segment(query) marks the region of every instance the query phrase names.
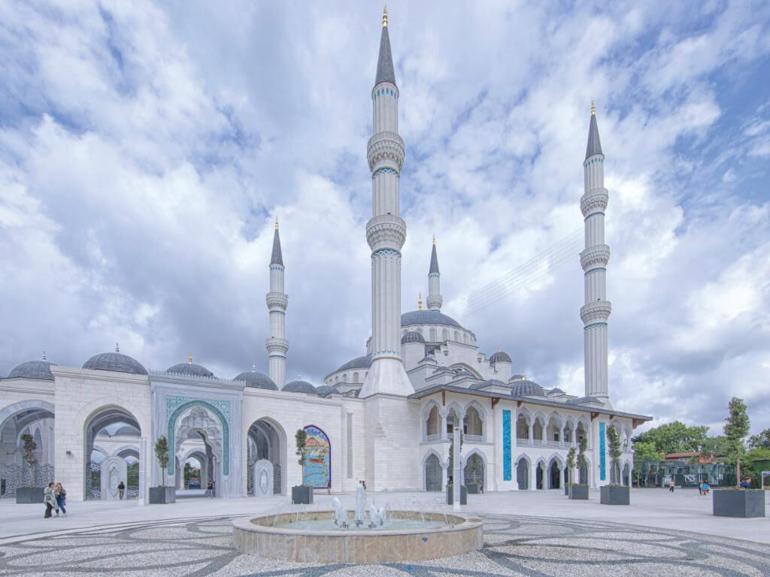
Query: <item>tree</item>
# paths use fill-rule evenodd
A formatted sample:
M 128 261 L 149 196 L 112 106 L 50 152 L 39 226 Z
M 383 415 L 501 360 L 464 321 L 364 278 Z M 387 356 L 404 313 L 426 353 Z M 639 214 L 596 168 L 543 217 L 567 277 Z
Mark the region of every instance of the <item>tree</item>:
M 582 471 L 587 467 L 587 460 L 585 454 L 587 447 L 587 440 L 585 437 L 581 437 L 579 441 L 579 450 L 577 458 L 577 466 L 579 470 L 580 479 L 579 477 L 580 484 L 587 484 L 589 479 L 583 479 L 583 475 Z
M 568 482 L 568 488 L 571 499 L 573 481 L 574 471 L 576 463 L 575 461 L 576 455 L 576 451 L 575 447 L 571 447 L 568 452 L 566 460 L 566 464 L 567 468 L 569 481 Z
M 165 480 L 166 470 L 169 460 L 168 442 L 165 436 L 160 436 L 156 441 L 154 447 L 156 457 L 161 469 L 161 486 L 165 488 Z
M 622 453 L 620 436 L 614 425 L 610 425 L 607 430 L 607 434 L 609 446 L 609 453 L 612 469 L 611 480 L 612 484 L 623 484 L 620 480 L 620 458 Z
M 719 435 L 717 436 L 713 436 L 707 437 L 701 449 L 702 453 L 714 456 L 722 456 L 726 455 L 729 449 L 728 445 L 729 445 L 727 438 L 723 436 Z
M 32 435 L 28 433 L 24 433 L 19 437 L 22 442 L 23 460 L 28 464 L 28 475 L 31 480 L 30 485 L 34 484 L 34 466 L 37 460 L 35 454 L 37 448 L 37 444 Z
M 663 454 L 695 451 L 699 453 L 706 442 L 708 426 L 689 426 L 679 421 L 661 425 L 638 435 L 633 439 L 634 443 L 645 442 L 653 442 L 657 451 Z
M 742 458 L 746 451 L 744 444 L 744 439 L 748 435 L 750 428 L 750 423 L 745 402 L 741 399 L 734 397 L 730 401 L 728 408 L 729 414 L 725 420 L 724 433 L 727 440 L 727 457 L 730 463 L 735 464 L 736 470 L 736 484 L 740 484 L 741 476 L 740 466 Z
M 303 429 L 298 429 L 295 434 L 296 454 L 298 457 L 298 464 L 303 468 L 305 458 L 307 439 L 307 432 Z
M 643 465 L 646 463 L 654 463 L 657 465 L 663 458 L 663 454 L 659 452 L 653 442 L 642 442 L 634 443 L 634 470 L 637 481 L 637 485 L 641 485 L 641 477 L 643 470 Z
M 750 437 L 748 443 L 750 449 L 770 449 L 770 428 L 765 429 L 758 434 Z

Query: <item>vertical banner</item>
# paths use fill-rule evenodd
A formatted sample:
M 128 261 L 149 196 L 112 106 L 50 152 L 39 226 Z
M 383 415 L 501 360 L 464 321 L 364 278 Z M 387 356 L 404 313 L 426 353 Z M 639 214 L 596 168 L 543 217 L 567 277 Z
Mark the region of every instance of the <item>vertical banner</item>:
M 503 467 L 504 481 L 512 481 L 511 446 L 511 410 L 503 410 L 503 421 L 502 425 L 503 429 L 502 433 L 503 437 Z
M 606 439 L 605 441 L 606 424 L 602 422 L 599 425 L 599 441 L 600 445 L 599 449 L 600 453 L 599 457 L 600 459 L 600 480 L 604 481 L 606 478 Z
M 304 428 L 307 435 L 306 452 L 304 459 L 303 472 L 303 485 L 316 488 L 330 488 L 331 484 L 331 451 L 330 442 L 326 434 L 318 427 L 311 425 Z

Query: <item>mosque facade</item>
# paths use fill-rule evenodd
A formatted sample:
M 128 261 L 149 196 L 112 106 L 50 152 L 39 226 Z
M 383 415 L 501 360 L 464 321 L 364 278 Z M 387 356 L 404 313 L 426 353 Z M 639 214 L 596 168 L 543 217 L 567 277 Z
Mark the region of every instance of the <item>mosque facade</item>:
M 400 215 L 399 180 L 406 149 L 398 131 L 398 95 L 386 14 L 383 19 L 375 84 L 372 91 L 373 132 L 366 149 L 372 177 L 372 216 L 365 229 L 371 252 L 372 296 L 372 333 L 362 354 L 329 373 L 319 387 L 305 381 L 286 382 L 289 343 L 284 325 L 288 307 L 279 229 L 276 225 L 269 265 L 267 375 L 253 368 L 228 379 L 217 376 L 190 358 L 163 371 L 149 370 L 119 349 L 94 355 L 79 367 L 61 366 L 44 359 L 21 363 L 0 381 L 0 496 L 11 497 L 19 487 L 40 486 L 55 479 L 65 484 L 70 500 L 119 499 L 118 484 L 124 482 L 127 498 L 147 499 L 149 487 L 162 484 L 196 490 L 214 481 L 217 497 L 287 495 L 295 484 L 333 492 L 353 491 L 362 479 L 374 491 L 442 491 L 450 480 L 449 453 L 453 429 L 463 429 L 463 482 L 483 491 L 540 490 L 559 489 L 570 479 L 597 487 L 613 482 L 628 484 L 633 463 L 632 432 L 650 417 L 615 410 L 610 399 L 608 373 L 608 321 L 612 309 L 606 294 L 606 273 L 611 251 L 604 241 L 604 219 L 609 196 L 604 184 L 602 151 L 595 111 L 591 112 L 584 170 L 584 193 L 580 205 L 585 224 L 585 249 L 579 254 L 585 278 L 585 303 L 579 312 L 584 325 L 585 396 L 572 396 L 557 387 L 545 388 L 515 371 L 512 357 L 502 350 L 488 355 L 479 350 L 475 333 L 443 312 L 438 251 L 434 240 L 430 255 L 425 308 L 401 312 L 401 253 L 408 227 Z M 583 439 L 587 442 L 586 465 L 582 470 L 567 471 L 566 453 Z M 619 471 L 610 466 L 607 428 L 617 429 L 623 445 Z M 295 433 L 302 428 L 308 436 L 308 451 L 301 466 L 295 455 Z M 165 436 L 171 458 L 163 469 L 154 457 L 154 443 Z

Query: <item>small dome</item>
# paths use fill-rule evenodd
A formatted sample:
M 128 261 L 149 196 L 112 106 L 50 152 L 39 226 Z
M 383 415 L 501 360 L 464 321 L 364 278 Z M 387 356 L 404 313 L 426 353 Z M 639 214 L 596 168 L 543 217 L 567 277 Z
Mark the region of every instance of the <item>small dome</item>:
M 425 343 L 425 339 L 424 339 L 423 335 L 416 331 L 409 331 L 403 335 L 401 339 L 401 344 L 410 343 Z
M 255 370 L 251 370 L 249 371 L 245 371 L 236 376 L 233 380 L 236 381 L 240 381 L 245 382 L 246 386 L 268 390 L 278 390 L 277 386 L 269 376 Z
M 504 382 L 496 379 L 488 379 L 490 380 L 480 381 L 472 384 L 469 388 L 475 390 L 481 389 L 492 386 L 506 386 Z
M 371 355 L 365 355 L 353 359 L 347 362 L 338 368 L 335 372 L 352 369 L 367 369 L 371 366 L 372 360 Z
M 201 365 L 189 362 L 178 363 L 170 367 L 166 370 L 166 374 L 173 374 L 197 377 L 205 377 L 209 378 L 214 377 L 214 374 L 209 370 Z
M 296 380 L 288 383 L 283 387 L 282 391 L 289 392 L 310 394 L 313 395 L 317 395 L 318 393 L 317 389 L 310 383 L 306 381 L 300 380 Z
M 565 394 L 563 390 L 557 387 L 554 388 L 548 391 L 548 395 L 563 395 Z
M 94 355 L 83 364 L 82 368 L 85 369 L 118 372 L 141 375 L 148 375 L 147 371 L 138 361 L 127 355 L 117 352 L 108 352 Z
M 22 363 L 13 368 L 7 377 L 8 379 L 17 378 L 21 378 L 53 381 L 54 377 L 49 368 L 55 364 L 50 362 L 41 360 L 35 360 Z
M 545 396 L 543 388 L 538 384 L 533 381 L 525 379 L 509 381 L 512 387 L 511 392 L 511 396 L 516 397 L 531 396 L 536 396 L 540 397 Z
M 316 392 L 319 396 L 326 397 L 330 395 L 335 391 L 334 387 L 333 387 L 326 385 L 320 385 L 316 390 Z
M 493 354 L 489 359 L 490 363 L 494 363 L 503 362 L 512 363 L 511 357 L 507 353 L 502 351 L 498 351 Z

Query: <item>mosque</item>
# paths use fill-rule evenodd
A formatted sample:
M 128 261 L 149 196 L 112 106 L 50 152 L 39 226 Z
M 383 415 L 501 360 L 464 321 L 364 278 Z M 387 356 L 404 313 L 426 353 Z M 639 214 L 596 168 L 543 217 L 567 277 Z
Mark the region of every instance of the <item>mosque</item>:
M 596 487 L 612 482 L 629 483 L 633 454 L 630 440 L 633 430 L 651 417 L 614 410 L 608 388 L 608 320 L 612 309 L 605 290 L 610 250 L 603 237 L 608 191 L 604 186 L 602 153 L 595 110 L 591 112 L 584 168 L 584 194 L 579 205 L 585 222 L 585 249 L 579 254 L 585 278 L 585 303 L 579 312 L 584 325 L 585 396 L 570 396 L 557 387 L 546 388 L 514 372 L 514 360 L 503 350 L 487 355 L 479 350 L 475 333 L 443 312 L 438 252 L 434 241 L 430 256 L 426 308 L 401 313 L 401 253 L 407 227 L 399 212 L 399 178 L 406 151 L 398 130 L 399 89 L 395 79 L 386 12 L 383 17 L 375 84 L 372 90 L 373 132 L 366 149 L 372 177 L 372 216 L 365 228 L 371 252 L 372 296 L 372 331 L 364 353 L 329 373 L 318 388 L 307 381 L 285 382 L 289 345 L 285 329 L 288 300 L 279 230 L 275 227 L 266 300 L 271 338 L 267 338 L 268 373 L 247 370 L 231 378 L 216 375 L 190 358 L 163 371 L 149 370 L 119 349 L 94 355 L 80 367 L 58 365 L 45 359 L 22 362 L 0 381 L 0 495 L 11 497 L 18 487 L 41 486 L 51 480 L 63 481 L 71 500 L 117 499 L 119 482 L 125 483 L 128 498 L 146 499 L 150 487 L 162 484 L 188 490 L 215 481 L 217 497 L 285 495 L 299 483 L 334 492 L 353 491 L 361 479 L 374 491 L 441 491 L 447 485 L 450 440 L 455 427 L 463 428 L 463 482 L 483 491 L 544 490 L 560 488 L 571 477 Z M 624 446 L 619 474 L 609 466 L 607 427 L 618 429 Z M 587 464 L 582 470 L 567 471 L 565 455 L 585 437 Z M 160 436 L 166 436 L 171 456 L 167 467 L 160 468 L 152 448 Z M 295 431 L 306 431 L 309 450 L 301 466 L 295 456 Z

